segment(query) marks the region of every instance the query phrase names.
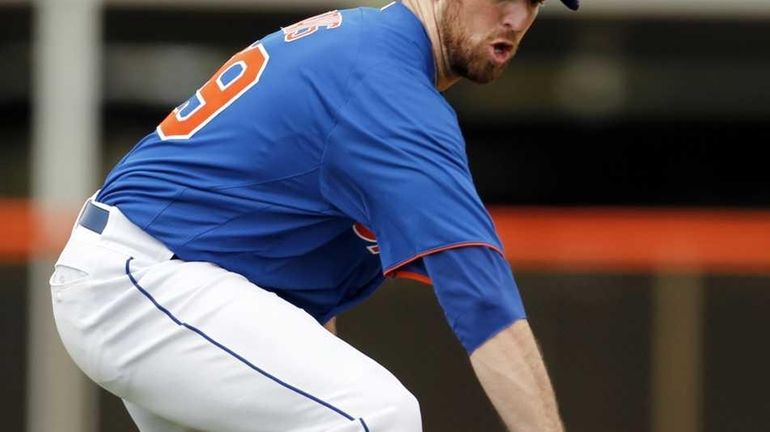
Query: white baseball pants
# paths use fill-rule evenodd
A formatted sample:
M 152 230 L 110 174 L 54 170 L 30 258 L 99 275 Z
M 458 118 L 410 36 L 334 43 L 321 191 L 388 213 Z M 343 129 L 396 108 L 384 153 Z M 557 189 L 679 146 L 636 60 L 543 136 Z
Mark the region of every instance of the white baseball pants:
M 95 382 L 124 400 L 126 407 L 142 432 L 200 431 L 225 432 L 356 432 L 420 432 L 421 424 L 418 402 L 388 370 L 324 329 L 307 313 L 236 274 L 209 263 L 171 259 L 174 253 L 128 220 L 116 207 L 87 202 L 109 213 L 101 233 L 76 223 L 70 239 L 58 261 L 50 282 L 56 323 L 64 345 L 77 365 Z

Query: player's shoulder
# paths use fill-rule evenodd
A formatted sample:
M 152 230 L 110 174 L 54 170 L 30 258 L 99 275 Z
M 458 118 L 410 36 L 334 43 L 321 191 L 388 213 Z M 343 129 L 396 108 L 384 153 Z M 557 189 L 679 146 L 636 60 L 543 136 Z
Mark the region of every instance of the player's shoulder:
M 462 136 L 455 111 L 435 86 L 435 67 L 431 42 L 422 23 L 407 7 L 397 2 L 380 9 L 363 9 L 362 14 L 362 25 L 369 36 L 359 56 L 359 63 L 350 87 L 350 106 L 347 111 L 349 116 L 362 124 L 378 123 L 384 136 L 411 134 L 436 137 L 436 142 L 455 145 L 459 148 L 463 146 Z
M 433 76 L 433 62 L 430 42 L 420 20 L 401 3 L 395 2 L 381 8 L 363 7 L 351 9 L 329 11 L 287 26 L 261 40 L 268 50 L 281 56 L 302 58 L 305 62 L 314 60 L 317 68 L 326 65 L 363 71 L 374 66 L 414 67 L 424 76 Z
M 405 69 L 413 74 L 412 79 L 418 81 L 427 79 L 431 84 L 435 73 L 431 42 L 422 23 L 406 6 L 399 2 L 393 2 L 381 8 L 363 8 L 361 12 L 363 31 L 369 43 L 367 48 L 361 52 L 360 61 L 368 67 Z

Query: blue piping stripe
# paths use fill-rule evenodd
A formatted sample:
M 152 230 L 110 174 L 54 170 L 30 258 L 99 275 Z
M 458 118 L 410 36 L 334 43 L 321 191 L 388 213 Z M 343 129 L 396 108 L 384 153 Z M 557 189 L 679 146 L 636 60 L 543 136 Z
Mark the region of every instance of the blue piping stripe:
M 366 424 L 363 419 L 364 418 L 359 418 L 359 420 L 363 427 L 365 432 L 369 432 L 369 430 Z
M 125 268 L 125 272 L 134 286 L 162 312 L 178 325 L 186 328 L 197 334 L 260 374 L 282 386 L 307 398 L 337 413 L 351 421 L 356 419 L 340 409 L 312 395 L 277 378 L 261 369 L 230 349 L 213 339 L 197 328 L 178 319 L 167 309 L 158 303 L 151 294 L 141 287 L 133 276 L 130 271 L 130 263 L 133 259 L 133 256 L 126 261 Z M 363 421 L 363 419 L 359 419 L 363 426 L 366 432 L 370 432 Z

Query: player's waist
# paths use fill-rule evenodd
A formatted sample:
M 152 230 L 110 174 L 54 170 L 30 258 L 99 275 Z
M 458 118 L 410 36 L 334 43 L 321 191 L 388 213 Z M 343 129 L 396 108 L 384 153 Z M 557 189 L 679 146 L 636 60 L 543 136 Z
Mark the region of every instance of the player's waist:
M 92 196 L 83 206 L 72 234 L 72 241 L 96 244 L 138 258 L 144 258 L 149 260 L 158 261 L 168 260 L 173 256 L 173 252 L 162 243 L 147 233 L 128 219 L 118 207 L 96 202 Z

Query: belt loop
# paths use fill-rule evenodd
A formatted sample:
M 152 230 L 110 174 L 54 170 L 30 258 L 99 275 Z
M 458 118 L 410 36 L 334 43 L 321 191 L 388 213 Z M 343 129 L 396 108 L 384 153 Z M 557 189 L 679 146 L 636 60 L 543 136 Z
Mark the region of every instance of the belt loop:
M 98 234 L 101 234 L 106 226 L 109 219 L 109 211 L 96 206 L 91 200 L 86 205 L 84 210 L 79 219 L 78 223 L 82 226 Z

